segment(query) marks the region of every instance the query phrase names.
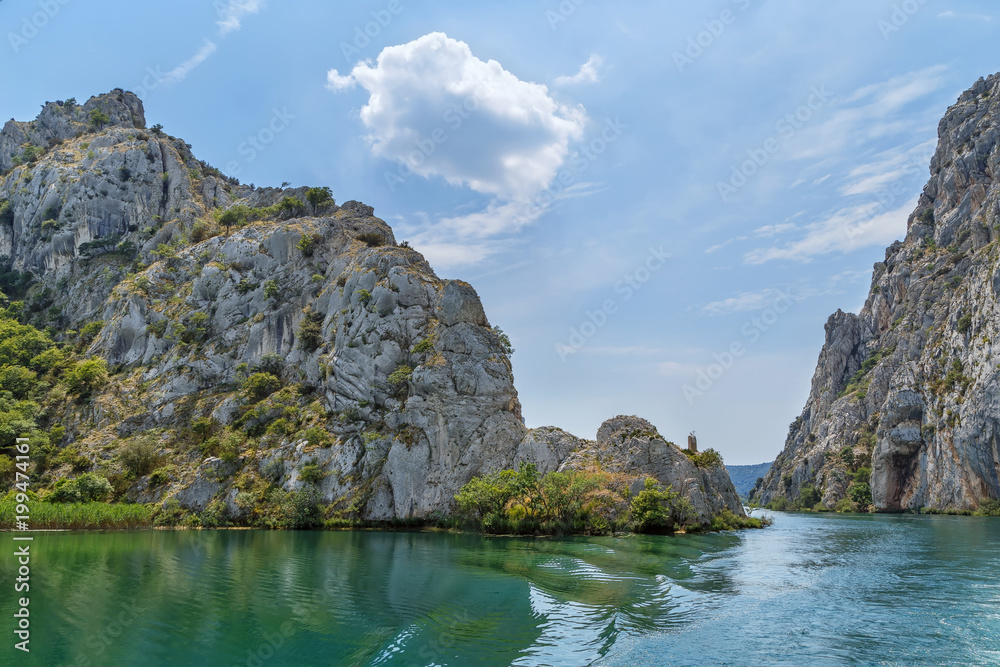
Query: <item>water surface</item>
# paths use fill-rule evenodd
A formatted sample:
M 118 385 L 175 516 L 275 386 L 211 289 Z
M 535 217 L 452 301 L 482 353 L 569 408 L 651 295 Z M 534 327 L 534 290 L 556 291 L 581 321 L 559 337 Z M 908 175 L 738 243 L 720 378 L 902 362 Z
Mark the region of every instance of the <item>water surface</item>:
M 775 525 L 767 530 L 705 535 L 543 539 L 503 538 L 431 533 L 225 531 L 42 533 L 32 542 L 31 656 L 13 650 L 13 548 L 3 548 L 0 664 L 81 665 L 457 665 L 946 664 L 1000 664 L 1000 520 L 966 517 L 802 515 L 775 513 Z

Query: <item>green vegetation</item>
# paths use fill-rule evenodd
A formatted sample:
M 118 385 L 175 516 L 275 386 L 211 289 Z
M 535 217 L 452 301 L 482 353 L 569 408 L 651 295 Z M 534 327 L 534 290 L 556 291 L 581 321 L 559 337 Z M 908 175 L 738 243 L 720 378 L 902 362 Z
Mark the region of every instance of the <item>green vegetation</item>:
M 860 367 L 848 380 L 845 386 L 838 395 L 839 398 L 856 392 L 858 399 L 863 399 L 866 395 L 867 389 L 870 382 L 866 377 L 880 362 L 880 361 L 893 353 L 895 349 L 895 346 L 889 348 L 881 349 L 871 353 L 865 360 Z M 897 321 L 894 326 L 899 323 Z
M 315 233 L 313 234 L 303 234 L 296 246 L 302 253 L 306 257 L 312 257 L 316 247 L 323 238 L 320 234 Z
M 96 502 L 64 503 L 30 502 L 31 527 L 38 529 L 124 529 L 147 528 L 153 525 L 157 510 L 154 505 L 132 504 L 112 504 Z M 7 526 L 13 525 L 16 514 L 16 502 L 9 496 L 0 502 L 0 524 Z
M 414 370 L 409 365 L 401 364 L 388 377 L 388 382 L 392 385 L 401 385 L 406 383 L 410 378 Z
M 110 117 L 105 113 L 98 109 L 92 109 L 89 115 L 89 122 L 94 129 L 99 129 L 110 123 Z
M 150 473 L 156 467 L 160 459 L 155 441 L 152 436 L 135 439 L 123 446 L 119 454 L 119 461 L 127 472 L 134 478 L 138 478 Z
M 687 449 L 682 450 L 691 460 L 697 467 L 708 470 L 714 469 L 723 465 L 723 460 L 721 455 L 716 450 L 709 448 L 702 452 L 697 453 Z
M 971 313 L 965 313 L 957 322 L 956 328 L 959 333 L 964 334 L 968 333 L 971 328 L 972 324 L 972 318 Z
M 56 482 L 46 500 L 50 502 L 76 503 L 85 502 L 96 502 L 103 501 L 113 493 L 113 487 L 107 479 L 94 473 L 86 473 L 75 479 L 71 480 L 63 478 Z
M 262 400 L 277 391 L 281 386 L 281 382 L 275 375 L 265 372 L 256 372 L 247 377 L 242 386 L 243 391 L 251 401 L 256 402 Z
M 383 235 L 373 232 L 366 232 L 359 235 L 358 239 L 364 243 L 369 247 L 378 247 L 386 245 L 386 240 Z
M 320 312 L 310 311 L 305 316 L 300 323 L 298 333 L 298 339 L 300 347 L 305 350 L 312 352 L 319 348 L 323 344 L 322 325 L 324 317 Z
M 630 477 L 597 470 L 556 472 L 539 475 L 534 465 L 522 463 L 518 470 L 505 470 L 474 478 L 456 494 L 457 508 L 456 518 L 460 525 L 490 534 L 606 534 L 626 530 L 638 532 L 667 533 L 683 530 L 696 530 L 701 528 L 694 524 L 694 513 L 688 500 L 669 488 L 664 489 L 652 477 L 645 480 L 643 489 L 633 499 L 630 494 Z M 762 527 L 760 520 L 746 521 L 735 515 L 721 515 L 716 525 L 723 530 L 740 525 Z
M 314 462 L 310 462 L 303 465 L 300 469 L 298 474 L 298 478 L 305 483 L 310 484 L 315 484 L 321 481 L 325 474 L 320 466 Z
M 89 398 L 94 391 L 104 385 L 108 380 L 107 362 L 103 359 L 92 359 L 78 362 L 71 367 L 65 374 L 65 381 L 70 392 L 82 398 Z
M 306 194 L 307 201 L 312 205 L 315 214 L 321 206 L 334 203 L 332 193 L 329 187 L 315 187 L 309 189 Z
M 499 326 L 494 326 L 493 331 L 497 337 L 501 348 L 506 356 L 510 356 L 514 353 L 514 349 L 509 338 Z

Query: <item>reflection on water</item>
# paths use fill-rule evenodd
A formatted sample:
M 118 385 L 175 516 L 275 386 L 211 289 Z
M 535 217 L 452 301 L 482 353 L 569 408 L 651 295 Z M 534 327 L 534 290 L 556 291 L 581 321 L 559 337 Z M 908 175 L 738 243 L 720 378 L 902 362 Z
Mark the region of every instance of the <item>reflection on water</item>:
M 84 658 L 97 665 L 415 665 L 748 664 L 937 663 L 996 664 L 1000 659 L 1000 590 L 995 576 L 1000 560 L 1000 521 L 962 517 L 878 516 L 805 516 L 778 514 L 774 526 L 766 531 L 671 537 L 647 536 L 548 539 L 499 538 L 433 533 L 209 531 L 40 534 L 32 545 L 32 654 L 17 664 L 64 665 Z M 12 590 L 15 562 L 5 548 L 1 587 Z M 13 594 L 0 596 L 0 618 L 10 619 L 14 609 Z M 11 664 L 12 641 L 0 645 L 1 664 Z

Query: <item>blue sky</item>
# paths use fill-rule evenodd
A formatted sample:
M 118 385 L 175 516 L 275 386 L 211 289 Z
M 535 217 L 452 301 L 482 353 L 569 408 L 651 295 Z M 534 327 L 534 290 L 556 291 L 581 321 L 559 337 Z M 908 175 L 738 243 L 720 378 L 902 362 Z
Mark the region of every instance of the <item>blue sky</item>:
M 592 0 L 486 3 L 392 0 L 349 3 L 234 0 L 148 4 L 118 0 L 0 0 L 0 116 L 31 120 L 45 100 L 86 97 L 121 86 L 143 97 L 148 121 L 191 143 L 197 156 L 250 184 L 330 185 L 338 201 L 363 200 L 428 258 L 441 276 L 468 280 L 477 288 L 492 323 L 501 326 L 513 340 L 515 378 L 529 427 L 554 424 L 591 439 L 602 420 L 617 414 L 640 414 L 677 442 L 695 429 L 702 447 L 716 447 L 732 465 L 770 460 L 781 450 L 788 425 L 804 405 L 828 316 L 837 309 L 858 312 L 885 246 L 905 234 L 905 221 L 927 176 L 939 117 L 975 79 L 999 71 L 1000 14 L 992 3 L 936 0 L 812 2 L 745 0 L 702 2 L 599 2 Z

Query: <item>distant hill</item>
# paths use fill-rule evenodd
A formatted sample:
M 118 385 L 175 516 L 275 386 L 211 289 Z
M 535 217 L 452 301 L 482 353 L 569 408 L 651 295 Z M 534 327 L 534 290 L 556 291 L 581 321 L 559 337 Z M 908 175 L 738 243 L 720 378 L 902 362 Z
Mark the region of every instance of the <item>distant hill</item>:
M 725 465 L 735 488 L 742 499 L 746 500 L 749 493 L 753 488 L 758 478 L 765 476 L 772 464 L 772 462 L 751 465 Z

